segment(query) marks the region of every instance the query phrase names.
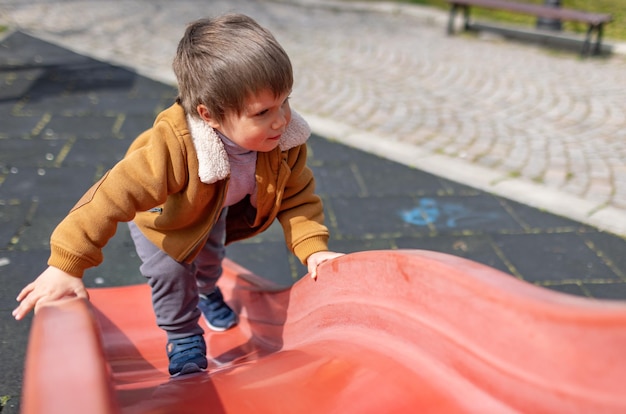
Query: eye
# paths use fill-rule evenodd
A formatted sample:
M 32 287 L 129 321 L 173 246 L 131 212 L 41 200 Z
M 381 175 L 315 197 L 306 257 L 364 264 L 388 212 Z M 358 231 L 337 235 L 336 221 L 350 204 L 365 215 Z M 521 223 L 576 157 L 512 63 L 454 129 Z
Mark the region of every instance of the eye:
M 265 109 L 261 111 L 256 114 L 256 116 L 262 116 L 268 113 L 270 111 L 267 109 Z

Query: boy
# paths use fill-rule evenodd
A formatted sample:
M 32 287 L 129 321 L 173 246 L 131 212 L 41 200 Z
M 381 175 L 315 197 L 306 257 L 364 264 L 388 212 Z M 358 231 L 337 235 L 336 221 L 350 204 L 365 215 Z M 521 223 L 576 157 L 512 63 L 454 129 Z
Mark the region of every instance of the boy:
M 12 313 L 18 321 L 33 308 L 37 310 L 41 304 L 67 296 L 88 297 L 81 278 L 85 269 L 101 264 L 103 247 L 114 234 L 118 222 L 128 222 L 142 264 L 140 270 L 150 284 L 157 323 L 166 333 L 170 375 L 175 376 L 207 369 L 206 346 L 198 318 L 202 315 L 212 330 L 225 330 L 237 324 L 237 316 L 224 301 L 216 283 L 221 274 L 225 244 L 255 235 L 267 229 L 276 217 L 282 225 L 288 247 L 306 266 L 314 279 L 318 264 L 342 255 L 328 251 L 328 231 L 323 222 L 323 210 L 320 198 L 314 194 L 314 178 L 306 163 L 306 144 L 310 131 L 305 121 L 290 110 L 288 98 L 293 82 L 290 59 L 272 35 L 246 15 L 229 14 L 213 19 L 202 19 L 190 24 L 179 44 L 173 66 L 180 92 L 176 103 L 159 114 L 152 128 L 141 134 L 131 145 L 125 157 L 85 194 L 52 234 L 49 266 L 36 280 L 25 287 L 16 298 L 20 303 Z

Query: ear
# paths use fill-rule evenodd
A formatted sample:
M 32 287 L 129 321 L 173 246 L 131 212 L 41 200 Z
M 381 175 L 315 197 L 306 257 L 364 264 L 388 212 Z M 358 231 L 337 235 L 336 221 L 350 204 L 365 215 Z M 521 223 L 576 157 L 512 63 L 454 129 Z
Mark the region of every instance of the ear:
M 204 104 L 201 104 L 196 107 L 198 113 L 201 118 L 202 119 L 209 124 L 212 128 L 217 129 L 220 127 L 220 123 L 215 120 L 208 109 Z

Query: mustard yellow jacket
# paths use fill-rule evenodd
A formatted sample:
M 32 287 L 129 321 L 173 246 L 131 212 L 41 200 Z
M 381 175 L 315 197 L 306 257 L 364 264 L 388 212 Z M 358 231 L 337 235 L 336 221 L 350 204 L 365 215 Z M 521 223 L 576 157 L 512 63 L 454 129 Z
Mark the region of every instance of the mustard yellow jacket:
M 115 233 L 118 223 L 134 220 L 145 236 L 177 261 L 191 262 L 205 242 L 212 227 L 216 221 L 226 195 L 230 172 L 228 157 L 220 140 L 212 129 L 201 121 L 186 116 L 181 106 L 175 104 L 158 115 L 153 126 L 138 137 L 131 145 L 125 157 L 103 176 L 79 201 L 51 235 L 51 255 L 48 263 L 80 278 L 86 268 L 99 265 L 103 259 L 101 250 Z M 230 207 L 227 216 L 227 243 L 253 236 L 267 229 L 276 218 L 281 222 L 288 248 L 304 263 L 311 254 L 328 249 L 329 232 L 324 223 L 322 200 L 315 194 L 315 182 L 312 172 L 306 165 L 307 151 L 306 144 L 310 131 L 307 124 L 297 113 L 292 112 L 292 119 L 275 150 L 258 154 L 256 167 L 257 199 L 256 208 L 252 207 L 248 198 Z

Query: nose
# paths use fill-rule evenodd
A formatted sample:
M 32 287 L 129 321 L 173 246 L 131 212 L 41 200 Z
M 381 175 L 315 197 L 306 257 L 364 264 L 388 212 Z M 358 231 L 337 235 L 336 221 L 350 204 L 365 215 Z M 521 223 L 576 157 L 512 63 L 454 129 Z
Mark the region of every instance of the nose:
M 287 109 L 281 108 L 278 113 L 272 124 L 272 128 L 275 130 L 280 130 L 284 128 L 289 121 L 290 116 L 290 112 L 289 109 Z

